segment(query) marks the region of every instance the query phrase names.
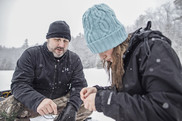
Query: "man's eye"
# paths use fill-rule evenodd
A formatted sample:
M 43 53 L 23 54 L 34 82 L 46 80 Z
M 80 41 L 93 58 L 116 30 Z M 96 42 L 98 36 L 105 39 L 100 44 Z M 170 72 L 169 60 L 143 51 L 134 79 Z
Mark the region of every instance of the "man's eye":
M 69 41 L 66 40 L 62 40 L 66 43 Z

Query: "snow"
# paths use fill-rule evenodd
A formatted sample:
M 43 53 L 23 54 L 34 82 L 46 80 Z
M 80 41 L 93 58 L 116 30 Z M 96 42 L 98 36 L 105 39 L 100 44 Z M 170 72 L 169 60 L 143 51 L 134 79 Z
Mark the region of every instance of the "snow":
M 109 80 L 108 82 L 108 77 L 104 69 L 90 68 L 92 69 L 84 69 L 85 78 L 86 78 L 88 85 L 88 86 L 92 86 L 96 85 L 105 86 L 110 85 Z M 10 89 L 11 80 L 13 73 L 13 71 L 0 71 L 0 76 L 1 78 L 0 83 L 1 81 L 0 90 L 3 91 L 1 90 L 6 90 Z M 114 121 L 114 120 L 110 118 L 103 115 L 103 113 L 100 113 L 95 111 L 95 113 L 94 111 L 90 117 L 92 117 L 92 120 L 89 121 Z M 52 117 L 48 116 L 47 115 L 48 119 L 44 118 L 46 117 L 40 116 L 39 117 L 33 118 L 32 117 L 31 121 L 53 121 Z
M 13 73 L 13 71 L 0 71 L 0 79 L 1 77 L 0 81 L 1 85 L 0 83 L 0 91 L 7 90 L 11 89 L 10 88 L 11 81 Z

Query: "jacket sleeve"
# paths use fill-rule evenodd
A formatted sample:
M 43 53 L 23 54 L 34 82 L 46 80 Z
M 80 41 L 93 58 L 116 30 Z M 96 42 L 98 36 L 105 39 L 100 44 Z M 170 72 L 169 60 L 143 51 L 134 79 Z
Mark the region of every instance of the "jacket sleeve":
M 71 103 L 76 107 L 77 111 L 82 103 L 81 99 L 80 98 L 80 92 L 82 88 L 87 87 L 87 83 L 85 77 L 84 78 L 83 67 L 81 61 L 79 57 L 78 56 L 76 60 L 73 64 L 73 73 L 71 77 L 71 83 L 70 98 L 70 103 Z
M 96 109 L 97 111 L 102 112 L 106 115 L 118 121 L 175 121 L 182 120 L 182 71 L 180 62 L 176 54 L 169 44 L 161 41 L 154 41 L 150 46 L 150 52 L 148 57 L 144 58 L 139 67 L 140 73 L 142 77 L 141 82 L 140 82 L 146 93 L 142 95 L 138 94 L 131 95 L 126 92 L 120 92 L 116 93 L 109 90 L 101 90 L 97 92 L 95 101 Z M 144 49 L 140 52 L 145 51 Z
M 37 108 L 40 103 L 45 97 L 41 94 L 35 90 L 33 88 L 34 70 L 34 63 L 31 61 L 36 57 L 32 57 L 29 51 L 25 50 L 24 52 L 17 62 L 16 68 L 13 75 L 12 80 L 11 88 L 12 92 L 12 93 L 17 100 L 18 100 L 28 108 L 34 111 L 36 111 Z

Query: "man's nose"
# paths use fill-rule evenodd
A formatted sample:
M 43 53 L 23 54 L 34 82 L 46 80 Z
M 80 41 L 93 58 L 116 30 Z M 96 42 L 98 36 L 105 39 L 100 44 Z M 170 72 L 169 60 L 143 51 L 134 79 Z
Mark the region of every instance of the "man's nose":
M 64 43 L 61 39 L 58 43 L 59 48 L 60 47 L 64 47 Z

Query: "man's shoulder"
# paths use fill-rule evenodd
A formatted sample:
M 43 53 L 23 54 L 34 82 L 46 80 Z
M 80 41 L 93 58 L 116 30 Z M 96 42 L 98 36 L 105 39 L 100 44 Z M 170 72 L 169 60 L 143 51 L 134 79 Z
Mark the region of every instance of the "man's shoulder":
M 72 51 L 68 50 L 68 59 L 69 61 L 67 62 L 71 63 L 69 64 L 75 68 L 77 68 L 79 64 L 79 67 L 82 67 L 82 62 L 78 54 Z
M 69 55 L 68 53 L 69 57 L 69 61 L 73 63 L 77 62 L 81 62 L 81 60 L 78 54 L 72 51 L 68 50 Z
M 33 46 L 26 49 L 25 51 L 32 53 L 33 51 L 33 53 L 38 52 L 41 50 L 42 46 L 40 45 L 36 46 Z
M 70 50 L 68 50 L 69 56 L 75 58 L 79 58 L 79 55 L 74 52 Z

